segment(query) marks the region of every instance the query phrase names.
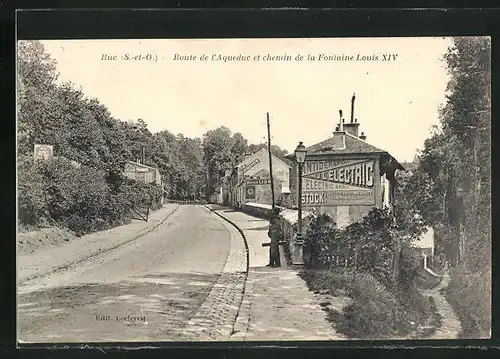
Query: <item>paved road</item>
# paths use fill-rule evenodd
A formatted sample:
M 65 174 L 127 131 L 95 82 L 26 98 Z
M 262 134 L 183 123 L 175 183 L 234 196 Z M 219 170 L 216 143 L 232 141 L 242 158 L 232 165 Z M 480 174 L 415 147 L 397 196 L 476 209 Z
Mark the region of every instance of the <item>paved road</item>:
M 184 327 L 204 302 L 223 269 L 229 253 L 230 234 L 227 228 L 217 217 L 202 206 L 181 206 L 163 225 L 144 237 L 98 256 L 76 268 L 60 272 L 20 285 L 18 291 L 18 324 L 20 342 L 84 342 L 121 341 L 156 341 L 183 340 L 185 335 Z

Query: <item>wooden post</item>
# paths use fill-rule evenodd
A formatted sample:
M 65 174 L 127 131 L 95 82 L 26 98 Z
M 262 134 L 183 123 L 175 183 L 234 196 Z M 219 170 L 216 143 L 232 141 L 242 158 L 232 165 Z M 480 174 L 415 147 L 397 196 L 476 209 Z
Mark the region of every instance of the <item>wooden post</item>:
M 269 114 L 267 111 L 267 121 L 268 141 L 268 147 L 269 159 L 270 179 L 271 185 L 272 203 L 272 207 L 274 210 L 275 206 L 275 202 L 274 183 L 273 177 L 272 162 L 271 144 L 270 125 Z

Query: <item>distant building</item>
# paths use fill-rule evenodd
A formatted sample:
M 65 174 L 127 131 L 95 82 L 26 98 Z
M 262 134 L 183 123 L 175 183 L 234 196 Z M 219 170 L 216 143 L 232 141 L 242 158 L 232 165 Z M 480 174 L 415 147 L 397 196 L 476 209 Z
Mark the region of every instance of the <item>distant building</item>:
M 412 247 L 416 249 L 422 256 L 426 256 L 430 258 L 434 257 L 434 247 L 435 249 L 434 240 L 435 236 L 434 235 L 434 229 L 431 227 L 427 227 L 418 240 L 412 242 Z
M 161 176 L 159 170 L 156 168 L 145 165 L 138 162 L 128 161 L 125 165 L 124 175 L 128 178 L 136 181 L 151 184 L 162 185 Z
M 394 199 L 395 177 L 395 171 L 404 169 L 389 153 L 366 142 L 366 137 L 363 133 L 359 134 L 359 123 L 351 118 L 351 123 L 345 123 L 340 110 L 340 122 L 330 138 L 307 147 L 306 161 L 303 166 L 302 193 L 302 205 L 305 210 L 311 210 L 318 214 L 326 213 L 335 219 L 338 227 L 343 227 L 357 221 L 367 214 L 373 207 L 391 207 Z M 298 175 L 296 162 L 294 161 L 292 180 L 292 201 L 298 205 L 297 191 Z M 294 159 L 294 154 L 289 154 L 287 158 Z
M 254 153 L 246 155 L 241 162 L 228 172 L 224 178 L 224 182 L 221 195 L 223 201 L 227 202 L 234 206 L 248 202 L 267 204 L 272 204 L 271 179 L 269 161 L 269 151 L 264 148 Z M 279 204 L 286 193 L 289 193 L 290 166 L 284 161 L 272 154 L 273 179 L 274 185 L 275 204 Z

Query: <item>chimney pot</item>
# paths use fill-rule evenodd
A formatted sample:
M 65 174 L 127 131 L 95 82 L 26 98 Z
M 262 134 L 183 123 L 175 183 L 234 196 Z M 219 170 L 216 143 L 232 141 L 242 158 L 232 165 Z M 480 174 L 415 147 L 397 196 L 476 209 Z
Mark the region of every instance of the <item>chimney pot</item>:
M 353 123 L 354 115 L 354 107 L 355 97 L 355 93 L 354 93 L 351 100 L 351 123 Z
M 341 131 L 338 131 L 333 133 L 333 146 L 334 150 L 338 150 L 345 149 L 345 132 Z

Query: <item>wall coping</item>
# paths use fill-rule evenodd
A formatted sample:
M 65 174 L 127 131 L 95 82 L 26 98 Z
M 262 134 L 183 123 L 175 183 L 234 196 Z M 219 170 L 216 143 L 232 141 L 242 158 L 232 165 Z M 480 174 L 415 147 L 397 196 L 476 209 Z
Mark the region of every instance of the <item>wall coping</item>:
M 244 205 L 265 209 L 272 209 L 272 206 L 267 204 L 258 203 L 252 202 L 246 202 L 242 204 Z
M 280 215 L 284 220 L 293 225 L 293 224 L 297 223 L 298 219 L 298 210 L 288 209 L 284 209 L 280 214 Z M 302 214 L 302 219 L 305 219 L 313 215 L 313 212 L 303 211 Z
M 280 215 L 280 217 L 290 224 L 294 224 L 297 223 L 298 219 L 298 210 L 294 209 L 290 209 L 278 207 L 282 209 Z M 250 202 L 247 202 L 242 205 L 262 209 L 271 210 L 273 206 L 266 204 Z M 305 219 L 313 215 L 313 212 L 306 211 L 302 211 L 302 218 Z

